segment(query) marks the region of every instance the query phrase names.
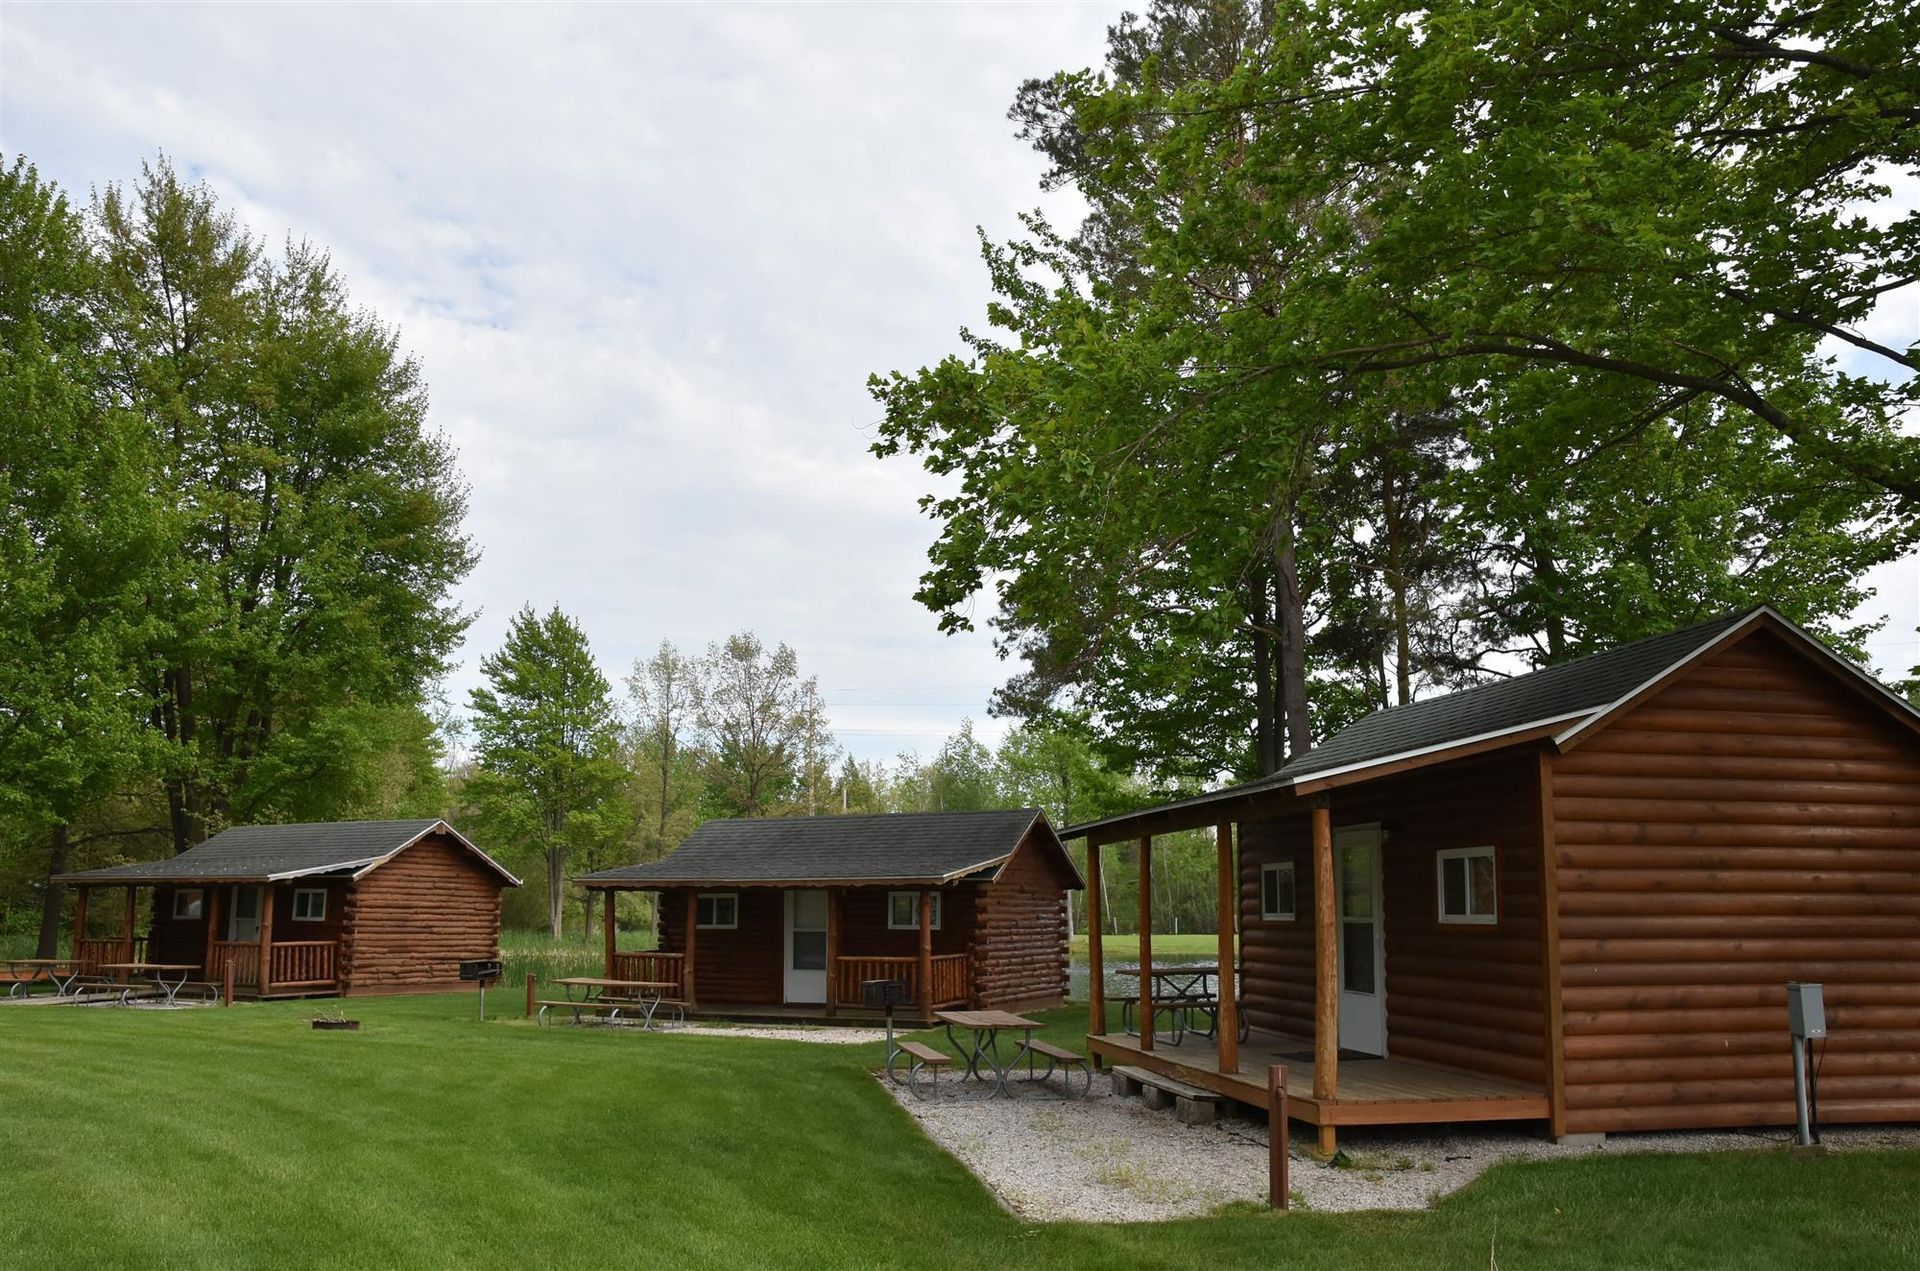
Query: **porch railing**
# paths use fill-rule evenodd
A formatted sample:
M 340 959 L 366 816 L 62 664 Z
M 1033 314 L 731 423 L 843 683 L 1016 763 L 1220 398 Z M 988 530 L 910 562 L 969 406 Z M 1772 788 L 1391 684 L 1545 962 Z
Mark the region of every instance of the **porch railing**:
M 130 956 L 124 936 L 84 938 L 76 942 L 75 957 L 81 974 L 92 976 L 100 974 L 99 969 L 102 965 L 144 960 L 147 938 L 143 936 L 135 936 Z
M 206 969 L 209 980 L 218 984 L 223 980 L 228 965 L 232 964 L 234 984 L 258 985 L 260 968 L 259 945 L 257 941 L 217 941 L 213 943 L 210 964 Z
M 675 996 L 684 996 L 684 954 L 649 951 L 615 952 L 609 978 L 672 983 Z
M 835 1005 L 862 1006 L 862 984 L 870 979 L 906 980 L 909 1000 L 913 1005 L 934 1009 L 965 1005 L 970 999 L 970 959 L 967 953 L 935 955 L 931 960 L 931 1001 L 922 995 L 919 960 L 916 956 L 858 957 L 837 957 L 832 987 Z
M 337 979 L 335 970 L 337 941 L 274 942 L 270 947 L 271 987 L 306 987 L 331 984 Z

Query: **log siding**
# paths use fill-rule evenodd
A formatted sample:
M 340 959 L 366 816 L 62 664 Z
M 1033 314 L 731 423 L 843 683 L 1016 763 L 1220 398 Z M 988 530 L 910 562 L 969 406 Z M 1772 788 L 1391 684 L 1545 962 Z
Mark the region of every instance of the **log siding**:
M 457 974 L 460 961 L 499 958 L 501 884 L 497 875 L 451 840 L 436 835 L 420 841 L 343 890 L 341 944 L 338 964 L 343 993 L 370 993 L 463 988 Z M 293 923 L 276 908 L 274 930 L 277 940 L 312 939 L 302 931 L 321 924 Z M 282 884 L 289 907 L 292 884 Z

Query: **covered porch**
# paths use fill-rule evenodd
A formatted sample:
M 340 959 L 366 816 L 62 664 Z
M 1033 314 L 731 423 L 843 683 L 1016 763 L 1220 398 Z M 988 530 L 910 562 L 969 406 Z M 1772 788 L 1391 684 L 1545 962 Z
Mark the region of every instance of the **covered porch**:
M 77 882 L 71 944 L 74 962 L 81 976 L 106 978 L 105 967 L 147 961 L 196 966 L 195 980 L 223 986 L 230 982 L 235 995 L 253 998 L 333 995 L 340 990 L 338 898 L 332 888 L 309 880 L 298 886 L 265 882 L 210 882 L 196 886 L 171 881 L 91 883 Z M 140 890 L 152 891 L 146 935 L 138 933 Z M 104 935 L 94 933 L 101 912 L 116 911 L 118 932 Z M 276 914 L 283 930 L 297 922 L 296 938 L 275 938 Z

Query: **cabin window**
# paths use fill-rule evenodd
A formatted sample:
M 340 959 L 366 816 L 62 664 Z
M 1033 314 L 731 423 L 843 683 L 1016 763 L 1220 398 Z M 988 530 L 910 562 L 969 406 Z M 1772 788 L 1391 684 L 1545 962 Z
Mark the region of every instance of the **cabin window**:
M 701 929 L 733 929 L 737 927 L 737 893 L 708 893 L 698 895 L 696 902 L 696 926 Z
M 1439 921 L 1443 923 L 1466 924 L 1493 924 L 1497 919 L 1495 850 L 1492 845 L 1440 851 L 1437 858 Z
M 1296 917 L 1295 882 L 1295 864 L 1291 861 L 1264 864 L 1261 869 L 1262 918 L 1268 920 L 1291 921 Z
M 204 915 L 204 891 L 197 889 L 177 889 L 173 894 L 173 904 L 172 915 L 175 920 L 190 921 L 199 921 Z
M 293 894 L 292 917 L 294 921 L 311 922 L 325 921 L 327 892 L 324 888 L 296 889 Z
M 918 898 L 919 893 L 914 891 L 893 891 L 888 894 L 888 928 L 894 930 L 919 930 Z M 942 928 L 942 895 L 938 891 L 930 893 L 930 926 L 934 931 Z

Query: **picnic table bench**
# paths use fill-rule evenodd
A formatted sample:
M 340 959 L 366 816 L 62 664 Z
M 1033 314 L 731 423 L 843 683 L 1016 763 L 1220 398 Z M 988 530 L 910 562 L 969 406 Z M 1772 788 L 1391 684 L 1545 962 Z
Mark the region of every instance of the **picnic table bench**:
M 1117 1066 L 1112 1070 L 1115 1094 L 1123 1096 L 1139 1093 L 1148 1107 L 1161 1108 L 1173 1105 L 1177 1119 L 1186 1124 L 1208 1124 L 1215 1120 L 1222 1096 L 1212 1092 L 1143 1068 L 1131 1066 Z
M 685 1020 L 685 1002 L 665 995 L 679 987 L 674 981 L 620 980 L 601 977 L 562 977 L 551 982 L 562 986 L 566 998 L 539 1001 L 536 1022 L 544 1025 L 551 1010 L 571 1011 L 575 1025 L 583 1023 L 583 1012 L 605 1013 L 610 1022 L 618 1020 L 623 1011 L 631 1011 L 640 1018 L 643 1031 L 650 1030 L 662 1010 L 669 1011 L 678 1023 Z
M 135 980 L 142 980 L 164 997 L 168 1006 L 176 1005 L 179 993 L 189 981 L 189 974 L 202 968 L 197 964 L 165 963 L 145 961 L 100 965 L 98 971 L 125 974 L 127 983 L 118 986 L 120 1000 L 123 1005 L 129 1005 L 139 996 L 146 996 L 146 992 L 136 988 Z
M 935 1070 L 930 1080 L 933 1086 L 937 1088 L 939 1069 L 950 1065 L 953 1061 L 949 1056 L 922 1043 L 911 1041 L 903 1041 L 896 1044 L 896 1050 L 910 1057 L 913 1061 L 908 1069 L 907 1084 L 910 1091 L 918 1098 L 927 1098 L 918 1085 L 918 1077 L 922 1070 L 929 1068 Z

